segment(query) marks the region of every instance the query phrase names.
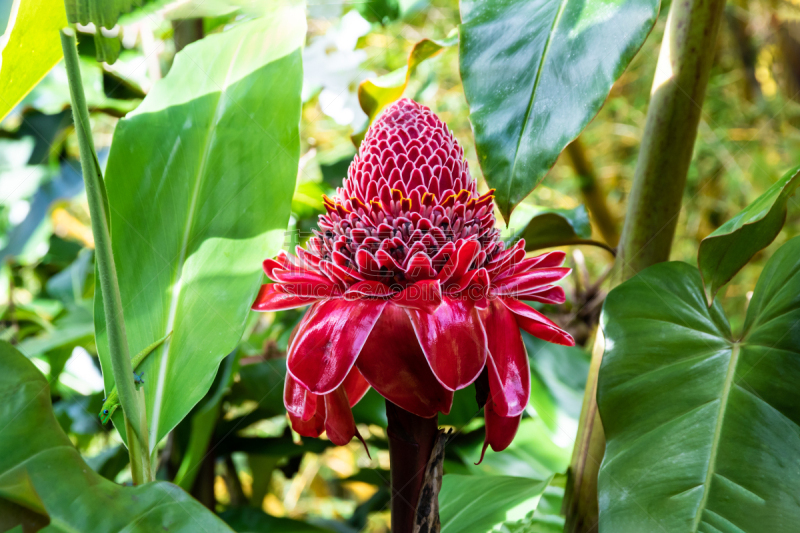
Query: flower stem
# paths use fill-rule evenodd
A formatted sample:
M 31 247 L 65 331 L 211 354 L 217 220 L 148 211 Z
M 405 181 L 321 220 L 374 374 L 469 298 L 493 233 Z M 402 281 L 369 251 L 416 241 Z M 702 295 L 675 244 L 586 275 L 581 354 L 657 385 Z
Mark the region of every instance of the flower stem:
M 443 459 L 443 448 L 436 445 L 440 432 L 438 428 L 438 417 L 423 418 L 404 410 L 387 400 L 386 405 L 388 425 L 391 477 L 391 532 L 396 533 L 414 533 L 419 522 L 428 519 L 428 532 L 439 532 L 438 509 L 438 489 L 441 483 L 436 484 L 433 472 Z
M 70 91 L 74 123 L 79 144 L 81 165 L 90 212 L 99 280 L 102 293 L 114 379 L 119 395 L 120 402 L 126 421 L 126 428 L 133 430 L 133 434 L 128 433 L 128 446 L 132 464 L 149 464 L 148 436 L 143 421 L 144 412 L 137 397 L 126 335 L 119 287 L 112 250 L 107 199 L 101 170 L 97 158 L 91 133 L 88 110 L 82 83 L 74 29 L 66 28 L 61 31 L 61 41 Z M 149 468 L 133 468 L 135 485 L 153 479 Z

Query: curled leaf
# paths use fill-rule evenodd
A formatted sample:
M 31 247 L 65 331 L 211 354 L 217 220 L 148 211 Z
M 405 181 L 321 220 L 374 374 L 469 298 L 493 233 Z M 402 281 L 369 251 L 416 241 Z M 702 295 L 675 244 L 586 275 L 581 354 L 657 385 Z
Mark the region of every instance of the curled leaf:
M 361 108 L 367 114 L 369 121 L 362 131 L 353 134 L 352 139 L 355 145 L 359 146 L 365 135 L 367 128 L 382 110 L 388 105 L 402 97 L 411 76 L 419 65 L 424 61 L 439 54 L 443 50 L 457 43 L 458 39 L 457 35 L 442 41 L 424 39 L 416 43 L 409 55 L 407 65 L 390 73 L 374 78 L 365 80 L 360 83 L 358 89 L 358 97 Z

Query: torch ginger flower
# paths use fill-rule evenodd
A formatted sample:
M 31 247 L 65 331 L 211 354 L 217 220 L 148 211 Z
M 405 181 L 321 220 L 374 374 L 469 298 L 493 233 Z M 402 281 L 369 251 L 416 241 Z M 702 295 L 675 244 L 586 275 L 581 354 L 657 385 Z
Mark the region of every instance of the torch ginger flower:
M 263 285 L 252 308 L 257 311 L 279 311 L 311 304 L 289 347 L 284 398 L 292 426 L 300 435 L 317 437 L 325 430 L 330 440 L 341 446 L 357 434 L 351 410 L 371 386 L 388 400 L 419 417 L 430 418 L 450 410 L 454 392 L 473 383 L 487 368 L 489 393 L 485 407 L 486 437 L 484 446 L 499 451 L 510 445 L 530 396 L 529 364 L 519 328 L 543 340 L 573 346 L 573 337 L 521 300 L 549 303 L 564 303 L 564 290 L 554 284 L 570 271 L 561 267 L 565 254 L 559 251 L 525 259 L 524 240 L 506 249 L 495 226 L 492 191 L 479 195 L 458 142 L 433 111 L 405 98 L 388 107 L 371 127 L 334 198 L 324 198 L 327 214 L 319 216 L 319 227 L 305 249 L 297 246 L 296 257 L 285 253 L 264 262 L 264 271 L 274 283 Z

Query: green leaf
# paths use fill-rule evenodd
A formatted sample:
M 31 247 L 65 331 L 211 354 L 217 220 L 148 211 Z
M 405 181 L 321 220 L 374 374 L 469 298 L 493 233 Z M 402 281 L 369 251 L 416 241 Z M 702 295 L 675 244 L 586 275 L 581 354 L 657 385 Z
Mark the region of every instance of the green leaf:
M 288 6 L 304 7 L 304 0 L 273 0 L 267 2 L 248 0 L 184 0 L 184 1 L 167 3 L 160 12 L 168 20 L 176 20 L 194 18 L 207 18 L 230 17 L 237 15 L 243 15 L 249 17 L 263 16 Z
M 522 203 L 514 211 L 506 228 L 501 231 L 501 238 L 508 243 L 524 237 L 526 243 L 525 250 L 530 251 L 559 246 L 574 245 L 592 245 L 601 247 L 614 253 L 614 250 L 603 243 L 591 239 L 592 230 L 587 210 L 582 204 L 572 209 L 554 208 L 548 208 Z
M 743 335 L 734 337 L 719 303 L 706 306 L 700 275 L 695 268 L 680 262 L 656 264 L 610 292 L 606 301 L 602 321 L 606 345 L 599 378 L 598 403 L 607 440 L 606 454 L 599 474 L 600 530 L 620 533 L 649 531 L 722 532 L 763 531 L 794 532 L 800 517 L 797 495 L 800 491 L 800 478 L 793 474 L 800 464 L 800 409 L 797 386 L 800 373 L 800 239 L 793 239 L 777 251 L 765 266 L 748 308 Z
M 142 531 L 195 531 L 220 532 L 231 531 L 219 519 L 177 487 L 165 482 L 157 482 L 137 487 L 123 487 L 103 478 L 89 467 L 61 429 L 53 414 L 47 381 L 31 362 L 7 343 L 0 341 L 0 425 L 3 429 L 3 437 L 0 441 L 0 507 L 7 501 L 50 519 L 50 531 L 121 531 L 133 526 Z
M 540 183 L 566 145 L 574 139 L 599 110 L 611 88 L 645 40 L 657 17 L 660 0 L 611 0 L 586 2 L 581 0 L 461 0 L 460 69 L 475 137 L 478 159 L 489 187 L 496 189 L 495 198 L 506 221 L 516 206 Z
M 0 121 L 4 118 L 62 57 L 62 51 L 59 30 L 67 25 L 63 0 L 46 0 L 28 1 L 18 0 L 14 4 L 6 33 L 0 39 L 0 48 L 2 48 L 2 60 L 0 67 Z
M 567 438 L 559 439 L 564 442 L 555 443 L 551 436 L 551 432 L 540 418 L 524 418 L 521 422 L 516 437 L 508 448 L 501 452 L 495 452 L 491 449 L 487 450 L 483 461 L 478 465 L 473 464 L 480 458 L 483 441 L 482 431 L 480 440 L 466 445 L 453 445 L 453 450 L 463 461 L 469 472 L 476 475 L 481 474 L 489 476 L 505 475 L 541 479 L 555 473 L 564 473 L 569 465 L 573 442 Z
M 71 24 L 79 23 L 85 25 L 92 23 L 96 25 L 98 29 L 102 27 L 110 29 L 114 28 L 121 14 L 125 14 L 134 8 L 153 1 L 154 0 L 64 0 L 67 16 Z
M 80 58 L 80 69 L 82 81 L 88 108 L 92 112 L 103 112 L 116 116 L 121 117 L 139 106 L 140 100 L 126 100 L 110 98 L 105 94 L 103 83 L 103 69 L 97 62 L 91 59 Z M 70 97 L 67 73 L 63 63 L 59 63 L 22 101 L 22 106 L 30 106 L 45 114 L 56 114 L 70 107 Z
M 50 351 L 63 346 L 79 344 L 84 340 L 90 340 L 94 329 L 90 316 L 88 320 L 63 326 L 34 337 L 27 338 L 19 344 L 19 348 L 25 355 L 32 358 L 41 356 Z
M 168 4 L 163 10 L 163 16 L 168 20 L 176 20 L 192 18 L 219 17 L 232 15 L 240 11 L 242 2 L 236 2 L 228 0 L 190 0 L 188 1 Z
M 393 102 L 401 98 L 407 86 L 411 76 L 422 62 L 437 55 L 444 49 L 457 43 L 457 38 L 440 41 L 424 39 L 416 43 L 410 52 L 406 66 L 379 77 L 362 81 L 358 88 L 358 97 L 361 108 L 368 115 L 368 123 L 364 130 L 354 134 L 352 138 L 355 145 L 359 146 L 365 135 L 368 127 L 383 109 Z
M 463 430 L 465 427 L 475 423 L 481 423 L 481 407 L 477 404 L 475 385 L 471 386 L 455 391 L 450 411 L 448 414 L 439 414 L 438 419 L 440 425 L 453 426 L 459 430 Z
M 112 239 L 130 349 L 134 354 L 172 330 L 173 336 L 143 362 L 148 424 L 153 448 L 208 391 L 221 360 L 237 345 L 262 278 L 261 261 L 277 253 L 283 241 L 298 167 L 299 149 L 300 90 L 302 82 L 301 49 L 306 32 L 303 8 L 286 8 L 266 17 L 243 23 L 224 33 L 211 35 L 181 50 L 166 78 L 157 84 L 136 111 L 117 124 L 105 177 L 111 216 Z M 113 386 L 103 312 L 98 298 L 95 312 L 98 346 L 107 392 Z
M 786 217 L 788 200 L 795 192 L 800 182 L 800 167 L 796 167 L 788 172 L 765 192 L 738 214 L 701 241 L 698 253 L 698 264 L 703 280 L 706 297 L 710 305 L 720 288 L 730 281 L 737 272 L 758 252 L 770 244 L 780 232 Z
M 373 424 L 382 427 L 386 427 L 388 423 L 386 412 L 385 399 L 376 391 L 372 387 L 366 394 L 352 409 L 354 417 L 356 423 Z
M 97 62 L 104 62 L 110 65 L 117 61 L 121 48 L 121 42 L 118 30 L 108 32 L 101 28 L 94 33 L 93 37 L 95 48 L 95 54 Z
M 365 0 L 355 4 L 356 9 L 367 21 L 385 24 L 398 19 L 401 14 L 400 6 L 397 0 Z
M 498 476 L 482 477 L 448 474 L 443 477 L 442 488 L 439 495 L 441 527 L 441 533 L 483 533 L 491 531 L 504 522 L 519 520 L 535 509 L 551 478 L 541 480 L 508 476 Z
M 188 442 L 179 467 L 174 479 L 175 484 L 187 491 L 191 491 L 202 464 L 208 453 L 209 444 L 222 408 L 222 400 L 230 385 L 233 380 L 238 364 L 237 354 L 234 352 L 226 357 L 220 366 L 212 388 L 204 399 L 194 410 L 190 418 L 190 429 Z
M 243 390 L 243 396 L 258 403 L 264 417 L 268 417 L 284 415 L 286 411 L 283 402 L 283 392 L 286 373 L 286 359 L 282 357 L 252 364 L 242 365 L 239 369 L 239 385 Z
M 530 403 L 547 427 L 556 435 L 563 435 L 566 427 L 576 427 L 582 406 L 584 391 L 589 369 L 589 357 L 581 348 L 556 345 L 536 338 L 525 332 L 521 333 L 529 357 L 531 369 L 531 396 Z M 566 419 L 574 421 L 568 425 Z
M 554 476 L 542 496 L 535 510 L 527 515 L 523 520 L 505 522 L 499 529 L 500 533 L 563 533 L 565 520 L 561 512 L 567 476 L 558 474 Z

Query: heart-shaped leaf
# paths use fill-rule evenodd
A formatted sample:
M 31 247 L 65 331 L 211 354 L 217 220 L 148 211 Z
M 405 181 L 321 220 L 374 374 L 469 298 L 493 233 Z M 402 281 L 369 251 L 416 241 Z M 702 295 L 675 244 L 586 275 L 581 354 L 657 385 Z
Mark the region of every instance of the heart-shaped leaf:
M 788 172 L 765 192 L 738 214 L 701 241 L 698 253 L 698 264 L 703 280 L 706 297 L 710 305 L 720 288 L 730 281 L 733 277 L 756 253 L 770 244 L 780 232 L 786 217 L 788 199 L 792 196 L 800 183 L 800 166 Z
M 756 286 L 741 335 L 733 335 L 719 303 L 707 307 L 699 274 L 694 267 L 681 262 L 661 263 L 646 269 L 612 291 L 605 302 L 602 323 L 606 345 L 599 377 L 598 403 L 608 444 L 599 477 L 600 530 L 621 533 L 649 531 L 702 532 L 794 532 L 800 520 L 797 498 L 800 488 L 800 397 L 797 386 L 800 374 L 800 237 L 781 247 L 768 262 Z
M 495 198 L 506 221 L 513 210 L 545 176 L 567 144 L 573 140 L 600 109 L 614 82 L 622 73 L 645 40 L 657 17 L 660 0 L 612 0 L 588 2 L 584 0 L 461 0 L 460 69 L 474 133 L 479 163 L 489 186 L 496 189 Z
M 138 369 L 144 373 L 151 450 L 191 409 L 209 389 L 220 361 L 233 350 L 240 338 L 250 306 L 261 283 L 261 260 L 277 253 L 283 241 L 298 168 L 299 148 L 300 89 L 302 82 L 301 50 L 306 30 L 303 8 L 286 8 L 193 43 L 178 53 L 168 76 L 154 87 L 138 109 L 117 125 L 108 164 L 106 182 L 111 219 L 112 242 L 131 354 L 137 353 L 172 330 L 172 336 L 149 356 Z M 98 299 L 95 316 L 99 350 L 107 392 L 113 385 L 103 312 Z
M 231 532 L 222 521 L 176 486 L 165 482 L 156 482 L 137 487 L 123 487 L 103 478 L 85 463 L 67 435 L 63 433 L 53 413 L 48 383 L 33 363 L 7 343 L 0 341 L 0 425 L 3 437 L 0 441 L 0 525 L 14 527 L 6 521 L 8 509 L 42 525 L 49 523 L 53 531 L 120 531 L 134 529 L 139 531 L 208 532 Z

